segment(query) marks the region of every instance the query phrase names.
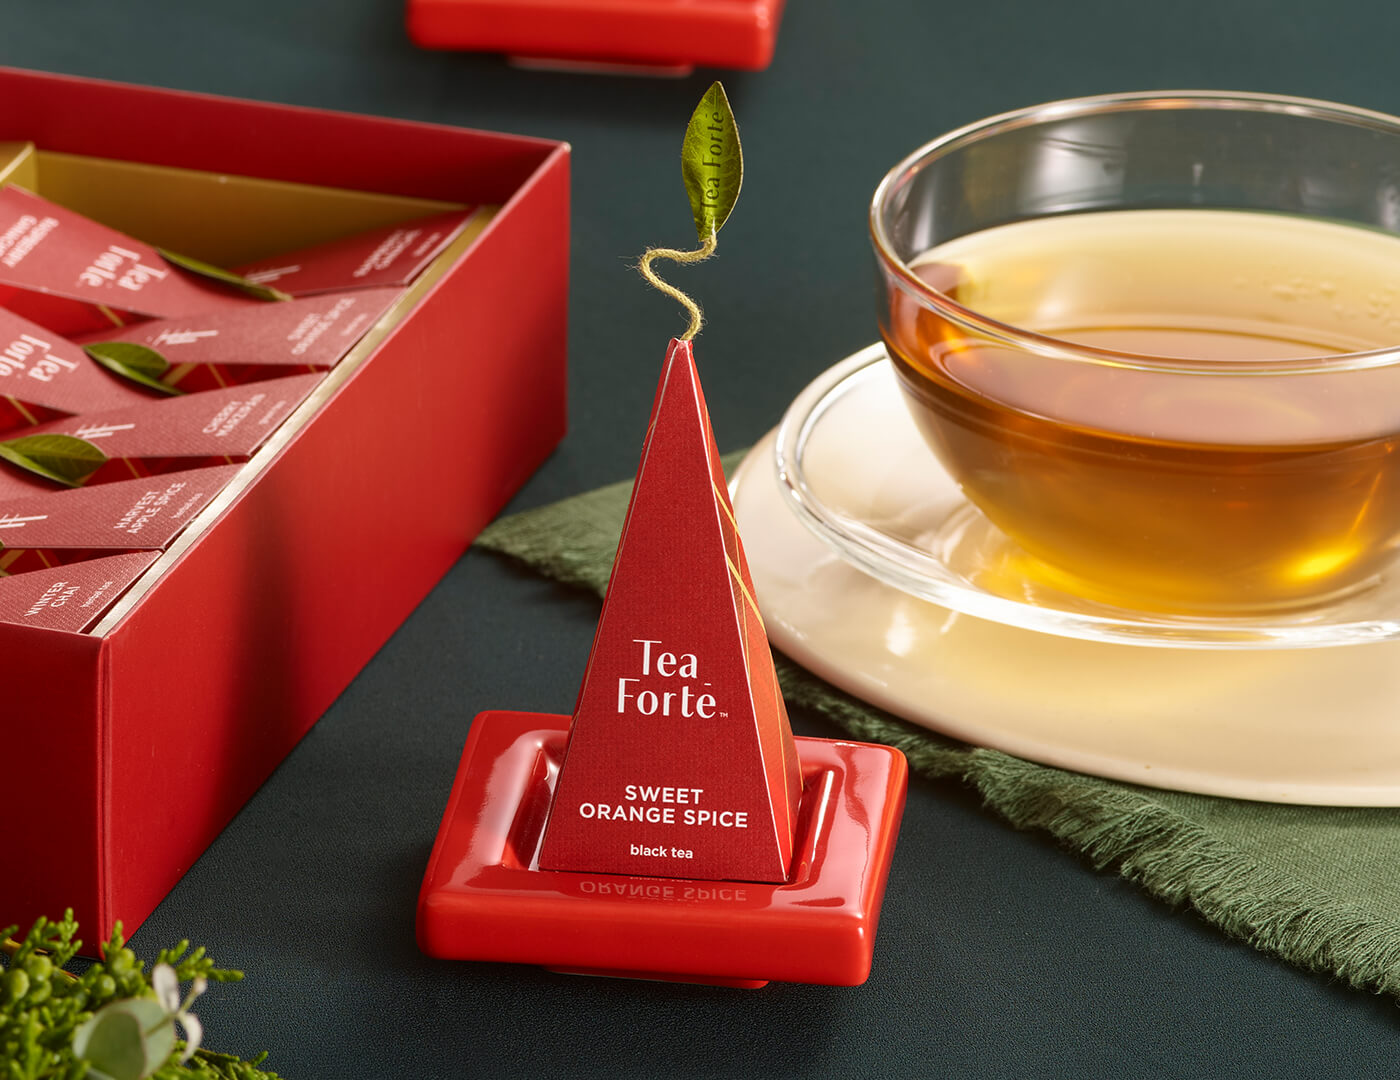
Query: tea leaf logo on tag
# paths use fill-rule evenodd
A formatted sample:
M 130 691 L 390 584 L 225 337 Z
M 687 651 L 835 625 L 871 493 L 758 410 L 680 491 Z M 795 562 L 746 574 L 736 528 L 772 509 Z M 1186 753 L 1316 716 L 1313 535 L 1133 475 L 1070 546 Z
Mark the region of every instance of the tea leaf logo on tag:
M 742 182 L 742 150 L 733 113 L 722 85 L 716 81 L 707 91 L 691 118 L 684 137 L 682 152 L 682 174 L 694 217 L 698 238 L 702 244 L 711 239 L 724 224 L 737 202 Z
M 114 373 L 139 384 L 172 396 L 180 395 L 183 391 L 159 381 L 170 370 L 171 365 L 158 351 L 137 343 L 112 341 L 95 343 L 84 346 L 84 350 L 93 360 Z
M 186 271 L 233 287 L 258 299 L 266 301 L 288 301 L 292 299 L 290 295 L 270 286 L 256 282 L 242 276 L 208 263 L 158 247 L 159 254 L 170 263 Z
M 87 440 L 64 434 L 46 434 L 19 437 L 0 443 L 0 458 L 41 477 L 72 487 L 80 486 L 109 459 L 104 452 Z
M 727 220 L 737 201 L 742 181 L 742 153 L 734 117 L 722 85 L 716 81 L 708 90 L 692 115 L 683 141 L 682 154 L 682 173 L 701 246 L 694 251 L 650 247 L 642 256 L 638 268 L 649 283 L 682 304 L 690 318 L 689 325 L 678 340 L 689 341 L 697 334 L 703 323 L 703 316 L 697 303 L 684 292 L 660 278 L 651 265 L 655 259 L 662 258 L 685 264 L 702 261 L 714 254 L 717 244 L 717 232 Z

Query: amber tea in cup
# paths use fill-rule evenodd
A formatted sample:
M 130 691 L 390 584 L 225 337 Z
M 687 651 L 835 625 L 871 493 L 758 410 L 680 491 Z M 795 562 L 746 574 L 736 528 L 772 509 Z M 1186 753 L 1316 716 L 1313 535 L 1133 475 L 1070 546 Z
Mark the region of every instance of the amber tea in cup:
M 1060 103 L 974 125 L 926 147 L 893 171 L 878 190 L 871 220 L 883 285 L 881 329 L 913 417 L 944 467 L 992 522 L 1031 555 L 1038 580 L 1085 597 L 1127 607 L 1208 614 L 1307 606 L 1365 586 L 1390 560 L 1400 528 L 1400 237 L 1400 122 L 1354 109 L 1264 96 L 1140 95 Z

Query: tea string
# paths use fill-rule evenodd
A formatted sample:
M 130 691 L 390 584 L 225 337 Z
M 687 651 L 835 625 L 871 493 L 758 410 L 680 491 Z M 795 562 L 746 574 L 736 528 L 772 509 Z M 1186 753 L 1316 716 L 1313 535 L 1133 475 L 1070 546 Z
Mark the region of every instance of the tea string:
M 644 278 L 657 289 L 677 300 L 688 312 L 690 321 L 686 331 L 681 335 L 680 340 L 691 340 L 699 331 L 703 323 L 703 315 L 700 307 L 690 296 L 662 279 L 651 266 L 655 259 L 661 258 L 684 264 L 692 264 L 708 258 L 716 252 L 717 234 L 712 232 L 699 249 L 692 251 L 662 248 L 649 248 L 640 259 L 639 269 Z

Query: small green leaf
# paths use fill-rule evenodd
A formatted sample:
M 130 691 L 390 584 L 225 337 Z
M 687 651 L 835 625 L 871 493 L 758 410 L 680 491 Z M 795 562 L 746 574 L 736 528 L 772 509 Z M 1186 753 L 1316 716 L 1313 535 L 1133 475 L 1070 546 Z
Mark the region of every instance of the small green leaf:
M 722 85 L 716 81 L 707 91 L 692 116 L 685 134 L 682 151 L 682 173 L 699 238 L 702 243 L 709 241 L 724 224 L 737 202 L 742 182 L 742 151 L 734 116 Z
M 256 283 L 234 273 L 208 263 L 161 248 L 157 250 L 167 261 L 191 273 L 232 286 L 256 298 L 267 301 L 287 301 L 293 299 L 290 295 L 272 287 Z
M 135 998 L 115 1002 L 106 1006 L 77 1028 L 73 1036 L 73 1055 L 89 1063 L 90 1071 L 97 1071 L 114 1080 L 143 1080 L 167 1062 L 174 1050 L 176 1038 L 171 1019 L 158 1003 L 147 999 Z
M 142 385 L 169 395 L 180 395 L 181 391 L 160 381 L 172 366 L 159 352 L 146 346 L 129 342 L 99 342 L 84 346 L 84 351 L 98 363 L 121 376 Z
M 43 434 L 19 437 L 0 443 L 0 458 L 42 477 L 73 487 L 79 486 L 109 459 L 104 452 L 88 440 L 62 434 Z

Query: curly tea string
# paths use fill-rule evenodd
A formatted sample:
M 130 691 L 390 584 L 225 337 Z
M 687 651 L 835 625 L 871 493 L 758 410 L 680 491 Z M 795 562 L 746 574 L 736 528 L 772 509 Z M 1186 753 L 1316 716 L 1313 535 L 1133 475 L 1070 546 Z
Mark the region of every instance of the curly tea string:
M 703 323 L 703 316 L 699 305 L 685 293 L 662 279 L 651 266 L 655 259 L 661 258 L 684 264 L 696 263 L 712 256 L 716 250 L 717 234 L 712 232 L 699 249 L 692 251 L 662 248 L 649 248 L 641 258 L 638 268 L 645 279 L 657 289 L 677 300 L 688 311 L 690 322 L 685 332 L 681 335 L 680 340 L 691 340 L 699 331 Z

